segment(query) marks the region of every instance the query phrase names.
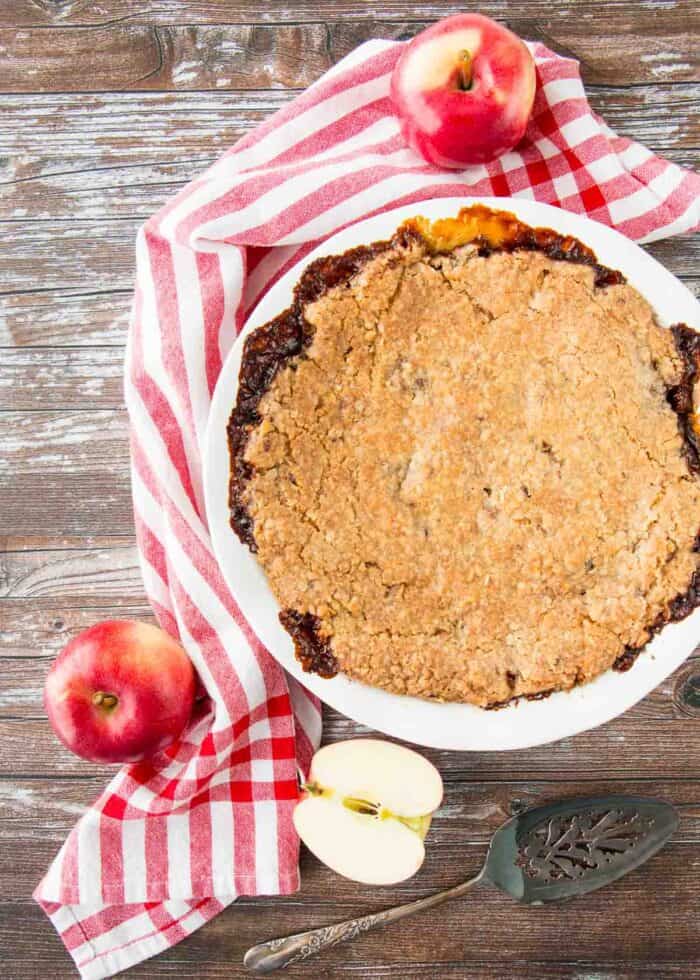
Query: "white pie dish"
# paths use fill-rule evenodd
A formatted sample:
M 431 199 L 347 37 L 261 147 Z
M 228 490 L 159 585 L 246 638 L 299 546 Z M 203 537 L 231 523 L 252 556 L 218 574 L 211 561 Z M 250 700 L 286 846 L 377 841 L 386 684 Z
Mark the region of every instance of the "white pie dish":
M 291 638 L 278 621 L 279 606 L 254 555 L 239 540 L 229 525 L 228 495 L 229 463 L 226 426 L 236 399 L 243 343 L 249 333 L 291 305 L 293 289 L 307 265 L 319 256 L 341 253 L 355 246 L 389 238 L 403 220 L 418 213 L 432 219 L 456 215 L 460 208 L 476 203 L 514 212 L 523 222 L 573 235 L 593 249 L 601 263 L 621 271 L 652 305 L 664 326 L 680 321 L 700 330 L 700 304 L 683 284 L 641 248 L 614 231 L 587 218 L 529 200 L 496 198 L 447 198 L 414 203 L 359 222 L 330 237 L 275 283 L 256 307 L 229 353 L 214 394 L 209 417 L 204 464 L 204 485 L 207 514 L 214 550 L 226 582 L 256 634 L 280 664 L 330 706 L 377 730 L 421 745 L 460 750 L 499 750 L 524 748 L 560 739 L 600 725 L 628 709 L 674 671 L 692 651 L 700 638 L 700 608 L 681 623 L 668 625 L 643 651 L 630 671 L 622 673 L 611 670 L 586 685 L 536 701 L 519 701 L 496 711 L 487 711 L 468 704 L 441 703 L 392 694 L 339 675 L 329 680 L 304 672 L 295 657 Z

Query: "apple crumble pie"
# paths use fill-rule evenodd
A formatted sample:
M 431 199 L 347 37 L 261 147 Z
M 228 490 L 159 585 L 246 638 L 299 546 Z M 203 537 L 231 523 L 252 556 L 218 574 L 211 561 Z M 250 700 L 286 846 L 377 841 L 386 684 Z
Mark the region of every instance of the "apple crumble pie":
M 247 337 L 237 401 L 229 423 L 231 523 L 238 536 L 258 555 L 304 667 L 330 677 L 336 672 L 397 693 L 490 706 L 521 696 L 537 696 L 588 681 L 612 666 L 627 667 L 656 630 L 691 611 L 699 599 L 700 489 L 693 400 L 700 335 L 682 325 L 663 329 L 642 296 L 577 240 L 523 225 L 511 214 L 474 207 L 432 225 L 420 217 L 403 224 L 391 240 L 313 262 L 302 276 L 291 308 Z

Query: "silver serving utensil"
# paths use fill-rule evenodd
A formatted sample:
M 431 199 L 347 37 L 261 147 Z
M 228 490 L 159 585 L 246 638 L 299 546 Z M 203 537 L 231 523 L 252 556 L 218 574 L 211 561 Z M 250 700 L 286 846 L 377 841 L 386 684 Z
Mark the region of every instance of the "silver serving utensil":
M 394 908 L 260 944 L 248 949 L 243 964 L 252 971 L 265 974 L 303 960 L 318 952 L 381 925 L 388 924 L 462 895 L 479 883 L 488 882 L 504 891 L 517 901 L 533 905 L 575 897 L 597 889 L 621 877 L 643 863 L 664 846 L 678 827 L 678 813 L 672 806 L 662 801 L 631 796 L 609 796 L 565 801 L 528 810 L 510 819 L 493 836 L 483 868 L 474 878 L 430 896 Z

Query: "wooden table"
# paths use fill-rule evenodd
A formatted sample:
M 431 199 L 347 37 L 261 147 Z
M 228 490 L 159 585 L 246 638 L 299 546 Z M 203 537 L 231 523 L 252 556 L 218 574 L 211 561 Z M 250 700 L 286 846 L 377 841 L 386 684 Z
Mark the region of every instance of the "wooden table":
M 0 7 L 0 600 L 0 973 L 9 980 L 73 977 L 72 965 L 30 894 L 72 824 L 104 784 L 108 773 L 63 751 L 47 726 L 41 702 L 43 676 L 54 654 L 78 630 L 107 617 L 152 618 L 143 594 L 134 546 L 121 375 L 133 270 L 133 243 L 137 225 L 229 145 L 290 99 L 359 42 L 371 37 L 406 38 L 433 19 L 466 5 L 427 0 L 299 0 L 295 3 L 249 0 L 6 0 Z M 446 780 L 446 801 L 433 825 L 425 868 L 412 882 L 377 892 L 337 878 L 304 855 L 302 892 L 290 898 L 243 899 L 183 944 L 133 970 L 133 977 L 242 977 L 241 954 L 253 942 L 426 894 L 475 872 L 493 829 L 519 806 L 579 793 L 621 791 L 659 795 L 679 805 L 682 827 L 665 853 L 622 882 L 567 907 L 526 910 L 489 891 L 332 952 L 308 968 L 318 976 L 352 978 L 686 978 L 700 975 L 697 905 L 700 894 L 700 659 L 690 661 L 637 707 L 601 729 L 548 747 L 505 754 L 429 753 Z M 580 59 L 591 102 L 614 127 L 683 165 L 697 165 L 700 137 L 698 45 L 700 6 L 692 0 L 527 0 L 493 0 L 480 6 L 521 33 Z M 698 237 L 659 242 L 649 251 L 700 292 Z M 324 736 L 335 740 L 363 729 L 328 710 Z

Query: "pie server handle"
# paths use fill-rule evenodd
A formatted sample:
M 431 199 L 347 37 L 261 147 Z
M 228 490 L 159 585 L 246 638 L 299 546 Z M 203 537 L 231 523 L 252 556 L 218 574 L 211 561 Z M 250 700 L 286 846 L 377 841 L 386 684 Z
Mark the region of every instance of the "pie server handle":
M 245 967 L 255 973 L 266 974 L 304 960 L 313 955 L 339 943 L 349 940 L 376 927 L 391 923 L 418 912 L 441 904 L 448 899 L 464 894 L 482 878 L 481 872 L 475 878 L 427 897 L 386 910 L 347 920 L 330 926 L 322 927 L 255 945 L 248 950 L 243 961 Z

